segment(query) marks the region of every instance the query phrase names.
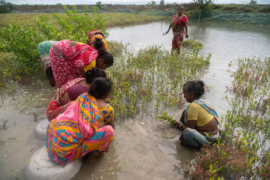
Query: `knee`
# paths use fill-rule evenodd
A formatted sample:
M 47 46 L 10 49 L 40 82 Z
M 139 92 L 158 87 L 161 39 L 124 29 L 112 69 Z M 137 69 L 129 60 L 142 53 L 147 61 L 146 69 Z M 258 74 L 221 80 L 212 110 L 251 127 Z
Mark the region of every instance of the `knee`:
M 114 136 L 114 129 L 111 127 L 113 126 L 107 125 L 103 127 L 106 128 L 106 135 L 109 136 L 113 138 Z
M 197 130 L 195 130 L 190 128 L 186 128 L 183 132 L 183 138 L 185 139 L 189 137 L 193 137 L 191 136 L 195 133 L 193 132 Z

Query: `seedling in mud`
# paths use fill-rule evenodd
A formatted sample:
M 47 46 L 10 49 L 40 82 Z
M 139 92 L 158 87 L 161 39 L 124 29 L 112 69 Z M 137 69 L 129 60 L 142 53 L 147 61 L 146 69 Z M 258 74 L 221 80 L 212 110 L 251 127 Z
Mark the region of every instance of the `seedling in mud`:
M 7 127 L 6 126 L 6 122 L 7 124 L 8 120 L 3 120 L 2 118 L 3 125 L 0 125 L 0 129 L 6 129 Z
M 169 122 L 171 126 L 175 126 L 177 121 L 172 118 L 174 117 L 168 116 L 166 111 L 165 111 L 160 115 L 162 116 L 157 116 L 156 118 L 161 120 L 164 121 L 168 121 Z

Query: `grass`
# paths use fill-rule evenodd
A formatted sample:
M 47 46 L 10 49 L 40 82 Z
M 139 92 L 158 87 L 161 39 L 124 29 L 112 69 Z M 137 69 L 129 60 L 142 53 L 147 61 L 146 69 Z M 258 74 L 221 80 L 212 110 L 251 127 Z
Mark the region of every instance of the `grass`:
M 165 16 L 150 16 L 137 14 L 125 13 L 101 13 L 104 17 L 104 25 L 107 27 L 112 27 L 116 26 L 129 25 L 139 23 L 143 23 L 161 20 L 169 18 Z M 0 14 L 0 19 L 1 19 L 0 23 L 0 27 L 3 27 L 10 23 L 16 23 L 20 25 L 21 26 L 27 27 L 31 27 L 35 26 L 34 20 L 40 16 L 42 14 Z M 48 14 L 43 14 L 45 15 L 50 19 L 51 23 L 56 25 L 56 22 L 52 21 L 54 19 L 52 13 L 46 13 Z M 64 17 L 67 14 L 63 13 L 56 13 Z M 96 15 L 92 14 L 92 16 L 94 19 Z
M 182 46 L 190 49 L 194 49 L 195 48 L 196 49 L 204 47 L 203 46 L 203 44 L 197 41 L 190 39 L 186 40 L 185 40 L 182 42 Z

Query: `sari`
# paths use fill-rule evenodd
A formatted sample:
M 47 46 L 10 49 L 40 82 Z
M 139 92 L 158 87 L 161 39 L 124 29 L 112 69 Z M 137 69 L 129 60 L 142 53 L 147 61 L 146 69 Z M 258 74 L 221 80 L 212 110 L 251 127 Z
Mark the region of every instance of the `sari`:
M 188 20 L 186 16 L 187 15 L 183 15 L 179 16 L 178 14 L 173 16 L 171 24 L 173 32 L 172 49 L 173 50 L 181 50 L 181 44 L 184 38 L 185 31 L 184 28 L 184 24 L 188 22 Z M 180 29 L 177 29 L 177 27 L 180 27 Z
M 45 70 L 46 70 L 50 67 L 52 66 L 50 65 L 51 63 L 49 56 L 49 51 L 52 44 L 53 43 L 57 41 L 44 41 L 40 43 L 39 42 L 38 48 L 38 52 L 42 61 L 44 65 Z
M 54 78 L 58 87 L 60 87 L 69 81 L 74 79 L 80 76 L 84 66 L 91 64 L 96 58 L 98 56 L 98 52 L 94 49 L 88 45 L 84 44 L 80 44 L 80 43 L 70 48 L 69 44 L 70 40 L 63 40 L 58 42 L 54 42 L 51 47 L 50 50 L 49 54 L 51 62 L 51 66 L 54 74 Z
M 83 93 L 75 101 L 71 102 L 69 106 L 64 113 L 58 116 L 58 117 L 51 121 L 48 127 L 47 134 L 46 148 L 49 156 L 52 160 L 59 164 L 64 164 L 84 156 L 90 152 L 94 151 L 98 153 L 102 153 L 107 152 L 111 142 L 114 136 L 114 131 L 112 127 L 108 125 L 98 129 L 98 111 L 96 99 L 87 93 Z
M 196 130 L 195 129 L 187 128 L 183 131 L 183 133 L 179 140 L 182 143 L 186 146 L 190 147 L 191 148 L 199 148 L 203 146 L 203 145 L 210 144 L 213 142 L 215 142 L 220 138 L 220 134 L 219 130 L 218 133 L 214 135 L 210 136 L 203 135 Z M 219 124 L 218 119 L 218 115 L 213 106 L 209 104 L 206 100 L 202 99 L 198 99 L 198 100 L 191 102 L 194 103 L 198 104 L 201 106 L 209 113 L 215 117 L 217 121 L 217 124 Z M 185 110 L 185 117 L 183 122 L 182 122 L 186 127 L 187 125 L 188 118 L 187 116 L 187 112 L 189 108 L 189 105 Z
M 69 104 L 71 101 L 67 99 L 62 98 L 63 94 L 70 88 L 74 85 L 80 82 L 86 78 L 76 78 L 72 80 L 63 85 L 61 88 L 58 88 L 55 95 L 50 102 L 48 107 L 47 110 L 46 114 L 49 121 L 56 118 L 57 116 L 61 114 L 66 110 L 69 105 Z
M 89 40 L 88 43 L 92 48 L 95 48 L 94 43 L 96 41 L 95 38 L 98 38 L 102 39 L 103 43 L 103 48 L 107 51 L 109 51 L 108 48 L 107 42 L 106 42 L 104 33 L 102 31 L 98 30 L 92 30 L 87 33 L 88 39 Z

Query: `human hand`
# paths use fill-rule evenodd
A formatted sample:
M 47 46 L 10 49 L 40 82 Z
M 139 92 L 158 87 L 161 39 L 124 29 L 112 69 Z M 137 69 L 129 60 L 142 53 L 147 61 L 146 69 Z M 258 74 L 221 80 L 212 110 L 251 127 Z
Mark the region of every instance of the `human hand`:
M 181 129 L 182 130 L 183 130 L 185 126 L 184 125 L 183 123 L 178 121 L 179 122 L 176 122 L 177 127 Z
M 169 29 L 166 33 L 167 35 L 169 33 Z
M 186 34 L 186 38 L 189 38 L 189 36 L 190 35 Z

